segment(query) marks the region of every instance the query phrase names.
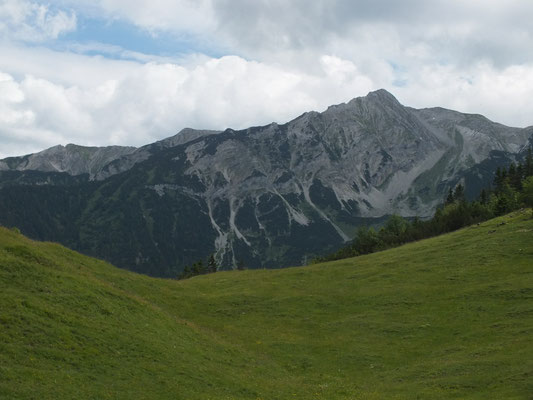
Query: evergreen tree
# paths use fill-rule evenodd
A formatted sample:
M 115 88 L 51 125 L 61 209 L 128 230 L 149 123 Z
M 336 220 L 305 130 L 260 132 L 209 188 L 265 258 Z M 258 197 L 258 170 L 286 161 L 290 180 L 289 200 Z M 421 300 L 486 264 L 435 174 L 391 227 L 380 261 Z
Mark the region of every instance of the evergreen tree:
M 213 254 L 211 254 L 208 260 L 207 265 L 207 272 L 209 273 L 213 273 L 217 272 L 218 268 L 215 258 Z
M 198 267 L 201 275 L 202 274 L 206 274 L 207 272 L 207 267 L 205 266 L 204 265 L 202 260 L 201 260 L 199 261 L 198 262 Z
M 204 266 L 202 261 L 201 260 L 193 264 L 192 269 L 192 275 L 194 276 L 204 274 L 206 273 L 206 270 Z
M 242 259 L 239 259 L 238 263 L 237 261 L 237 270 L 242 271 L 246 269 L 246 267 L 244 261 Z
M 406 237 L 406 241 L 414 241 L 419 239 L 423 237 L 424 233 L 424 224 L 418 216 L 415 216 L 411 223 L 407 225 Z
M 465 221 L 468 217 L 467 208 L 464 203 L 457 202 L 447 206 L 443 209 L 442 216 L 442 223 L 441 232 L 447 232 L 455 230 L 460 228 L 465 225 Z
M 454 196 L 452 188 L 450 188 L 448 192 L 448 194 L 445 203 L 446 205 L 451 204 L 455 201 Z
M 403 217 L 396 215 L 392 215 L 387 221 L 379 233 L 379 238 L 382 243 L 387 247 L 405 242 L 405 234 L 407 230 L 407 223 Z
M 495 215 L 500 216 L 500 215 L 504 215 L 506 213 L 510 210 L 510 206 L 508 197 L 502 195 L 497 197 L 497 201 L 495 205 Z
M 482 189 L 479 200 L 482 205 L 486 205 L 487 204 L 489 199 L 488 196 L 487 191 L 484 189 Z
M 531 177 L 526 178 L 523 184 L 523 190 L 521 196 L 521 201 L 528 207 L 533 207 L 533 176 L 529 176 Z
M 513 161 L 509 166 L 508 170 L 507 171 L 507 177 L 508 177 L 510 181 L 512 181 L 516 175 L 516 166 Z
M 521 189 L 522 175 L 522 167 L 521 165 L 517 166 L 513 163 L 512 162 L 507 173 L 508 179 L 508 181 L 512 188 L 519 191 Z
M 368 228 L 364 226 L 358 229 L 356 237 L 354 243 L 355 250 L 360 254 L 368 254 L 376 251 L 380 248 L 382 243 L 376 231 L 372 228 Z
M 517 168 L 517 178 L 519 181 L 519 183 L 517 187 L 519 187 L 521 188 L 522 181 L 526 178 L 525 173 L 524 174 L 525 169 L 524 165 L 522 163 L 518 163 Z
M 179 276 L 178 279 L 186 279 L 192 276 L 191 269 L 189 266 L 185 266 L 182 272 Z
M 197 262 L 196 262 L 192 264 L 191 269 L 191 274 L 192 276 L 196 276 L 199 275 L 200 271 L 199 273 L 200 270 Z
M 527 153 L 524 169 L 524 174 L 525 178 L 532 176 L 533 176 L 533 158 L 532 149 L 530 146 Z
M 466 200 L 465 197 L 464 187 L 462 184 L 458 184 L 456 188 L 455 189 L 454 196 L 453 194 L 454 201 L 460 202 L 464 202 Z
M 505 168 L 501 169 L 503 168 L 498 167 L 494 178 L 494 182 L 495 192 L 498 193 L 501 191 L 504 185 L 506 177 L 506 173 Z
M 508 183 L 505 183 L 501 191 L 497 196 L 497 200 L 494 211 L 495 215 L 502 215 L 507 213 L 519 207 L 518 194 L 515 189 L 511 187 Z

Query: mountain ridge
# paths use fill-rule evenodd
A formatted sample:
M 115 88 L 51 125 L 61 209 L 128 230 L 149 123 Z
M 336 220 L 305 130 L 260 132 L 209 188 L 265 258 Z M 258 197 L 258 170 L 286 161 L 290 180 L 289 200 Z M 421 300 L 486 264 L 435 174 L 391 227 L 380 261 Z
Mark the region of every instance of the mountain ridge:
M 0 160 L 0 170 L 34 170 L 46 172 L 65 172 L 71 175 L 90 174 L 90 179 L 103 179 L 115 173 L 123 172 L 122 169 L 107 172 L 104 176 L 98 177 L 98 172 L 109 164 L 123 157 L 127 157 L 136 152 L 144 153 L 156 147 L 172 147 L 189 142 L 203 136 L 228 131 L 246 131 L 266 128 L 272 126 L 280 126 L 276 121 L 266 125 L 253 127 L 246 129 L 236 130 L 229 128 L 223 131 L 219 130 L 200 130 L 189 128 L 184 128 L 177 134 L 140 147 L 124 146 L 82 146 L 74 144 L 57 145 L 39 152 L 20 156 L 10 157 Z M 385 105 L 392 110 L 401 112 L 407 110 L 423 116 L 420 122 L 427 122 L 424 114 L 428 112 L 450 114 L 461 119 L 470 117 L 485 120 L 490 124 L 499 126 L 506 129 L 513 129 L 523 131 L 529 131 L 533 135 L 533 126 L 524 128 L 509 128 L 504 125 L 490 120 L 480 114 L 473 114 L 461 113 L 457 111 L 440 107 L 433 107 L 418 109 L 402 106 L 392 94 L 383 88 L 371 92 L 366 96 L 356 97 L 346 103 L 341 103 L 329 106 L 324 112 L 309 111 L 282 125 L 286 125 L 310 116 L 325 116 L 333 112 L 347 108 L 352 108 L 355 104 L 359 109 L 368 108 L 368 104 L 381 106 Z M 51 165 L 41 165 L 31 159 L 45 159 L 58 150 L 67 158 L 69 148 L 74 150 L 70 153 L 81 152 L 91 152 L 116 151 L 109 157 L 96 165 L 96 171 L 78 166 L 74 167 L 61 168 Z M 152 154 L 143 154 L 142 156 L 138 156 L 136 162 L 142 161 Z
M 10 209 L 0 210 L 0 222 L 18 226 L 32 237 L 59 241 L 88 254 L 102 257 L 124 268 L 156 275 L 175 274 L 186 265 L 215 253 L 219 265 L 236 266 L 240 259 L 251 267 L 273 267 L 303 264 L 315 256 L 331 251 L 353 237 L 357 226 L 378 224 L 388 215 L 429 217 L 443 200 L 448 190 L 459 182 L 465 184 L 470 198 L 490 184 L 495 167 L 515 160 L 519 151 L 527 147 L 533 132 L 528 129 L 510 128 L 490 121 L 482 116 L 435 108 L 418 110 L 401 105 L 391 93 L 381 90 L 329 108 L 323 112 L 308 112 L 284 124 L 273 123 L 241 130 L 207 131 L 184 130 L 185 136 L 177 135 L 134 150 L 114 159 L 86 178 L 55 175 L 42 171 L 0 171 L 0 187 L 10 184 L 11 194 L 0 188 L 0 200 Z M 42 209 L 38 199 L 47 189 L 53 197 L 73 199 L 65 209 L 50 211 Z M 42 210 L 37 220 L 45 219 L 53 228 L 27 220 L 28 206 Z M 118 239 L 121 244 L 111 248 L 107 243 Z

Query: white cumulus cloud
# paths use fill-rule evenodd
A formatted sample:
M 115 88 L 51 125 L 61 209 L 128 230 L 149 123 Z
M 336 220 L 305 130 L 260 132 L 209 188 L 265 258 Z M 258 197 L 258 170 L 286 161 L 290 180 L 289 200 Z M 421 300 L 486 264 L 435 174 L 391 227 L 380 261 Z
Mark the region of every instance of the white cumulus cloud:
M 67 12 L 62 10 L 54 11 L 47 5 L 40 4 L 24 0 L 0 0 L 0 35 L 5 38 L 30 42 L 40 42 L 51 39 L 56 39 L 59 35 L 74 30 L 77 24 L 76 14 L 73 12 Z
M 530 0 L 511 0 L 504 2 L 493 0 L 407 0 L 400 2 L 381 0 L 131 0 L 55 0 L 52 6 L 39 0 L 0 0 L 0 153 L 0 157 L 37 151 L 50 146 L 72 142 L 88 145 L 142 145 L 171 135 L 185 127 L 213 129 L 240 128 L 272 122 L 284 122 L 306 111 L 323 109 L 380 88 L 388 89 L 404 104 L 416 107 L 440 106 L 484 115 L 495 121 L 514 126 L 532 126 L 531 101 L 533 90 L 533 4 Z M 153 39 L 171 36 L 215 50 L 217 57 L 198 53 L 169 55 L 145 54 L 110 43 L 91 42 L 64 43 L 53 50 L 45 45 L 77 27 L 77 15 L 111 24 L 117 21 L 136 27 Z
M 279 67 L 251 61 L 235 56 L 228 56 L 220 58 L 210 58 L 186 67 L 169 63 L 129 63 L 128 69 L 121 69 L 122 73 L 89 85 L 64 84 L 29 74 L 18 80 L 2 72 L 0 85 L 7 88 L 0 93 L 0 107 L 6 116 L 0 119 L 0 141 L 18 146 L 20 137 L 27 137 L 27 132 L 34 131 L 36 139 L 32 151 L 40 149 L 45 141 L 50 146 L 60 143 L 74 142 L 89 145 L 122 144 L 142 145 L 171 135 L 185 127 L 223 129 L 227 127 L 240 128 L 277 121 L 283 122 L 311 109 L 324 109 L 340 97 L 348 101 L 355 93 L 367 92 L 373 88 L 372 80 L 358 73 L 356 67 L 347 61 L 328 56 L 320 60 L 322 71 L 320 76 L 291 73 Z M 3 155 L 9 152 L 9 144 L 3 147 Z M 90 57 L 78 56 L 81 63 Z M 123 61 L 107 60 L 111 64 Z

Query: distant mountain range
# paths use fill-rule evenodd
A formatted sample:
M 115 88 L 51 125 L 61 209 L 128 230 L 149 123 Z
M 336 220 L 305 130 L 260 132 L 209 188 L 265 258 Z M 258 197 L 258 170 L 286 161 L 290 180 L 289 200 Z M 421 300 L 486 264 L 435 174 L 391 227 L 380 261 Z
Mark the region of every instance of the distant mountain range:
M 0 160 L 0 224 L 19 227 L 23 233 L 38 239 L 57 241 L 82 252 L 108 260 L 120 267 L 156 276 L 174 276 L 186 265 L 215 253 L 219 264 L 230 268 L 240 262 L 251 268 L 274 268 L 305 263 L 313 257 L 335 249 L 351 238 L 360 224 L 377 224 L 391 214 L 426 217 L 432 214 L 450 188 L 461 182 L 465 183 L 468 196 L 473 197 L 490 184 L 496 167 L 513 161 L 533 143 L 533 128 L 513 128 L 492 122 L 480 115 L 465 114 L 441 108 L 417 109 L 403 106 L 387 91 L 379 90 L 344 104 L 332 106 L 322 113 L 309 112 L 283 125 L 273 124 L 243 130 L 205 131 L 186 129 L 172 137 L 140 148 L 111 146 L 107 147 L 57 146 L 36 154 Z

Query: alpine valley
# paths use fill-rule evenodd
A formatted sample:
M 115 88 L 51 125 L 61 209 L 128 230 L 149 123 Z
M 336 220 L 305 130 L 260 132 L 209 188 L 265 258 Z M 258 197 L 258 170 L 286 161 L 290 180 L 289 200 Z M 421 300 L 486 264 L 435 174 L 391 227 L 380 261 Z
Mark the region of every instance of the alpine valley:
M 140 148 L 111 146 L 107 147 L 57 146 L 35 154 L 0 160 L 0 224 L 17 227 L 25 234 L 35 239 L 56 241 L 86 254 L 103 258 L 120 267 L 154 276 L 176 276 L 185 266 L 214 253 L 219 265 L 230 268 L 242 263 L 251 268 L 269 268 L 305 264 L 314 257 L 335 250 L 353 237 L 358 226 L 378 224 L 389 215 L 430 217 L 450 189 L 462 181 L 468 198 L 476 197 L 482 188 L 490 185 L 495 169 L 518 158 L 533 142 L 533 127 L 522 129 L 503 126 L 480 115 L 465 114 L 441 108 L 417 109 L 403 106 L 387 91 L 379 90 L 344 104 L 332 106 L 322 113 L 309 112 L 283 125 L 274 124 L 242 130 L 208 131 L 186 129 L 172 137 Z

